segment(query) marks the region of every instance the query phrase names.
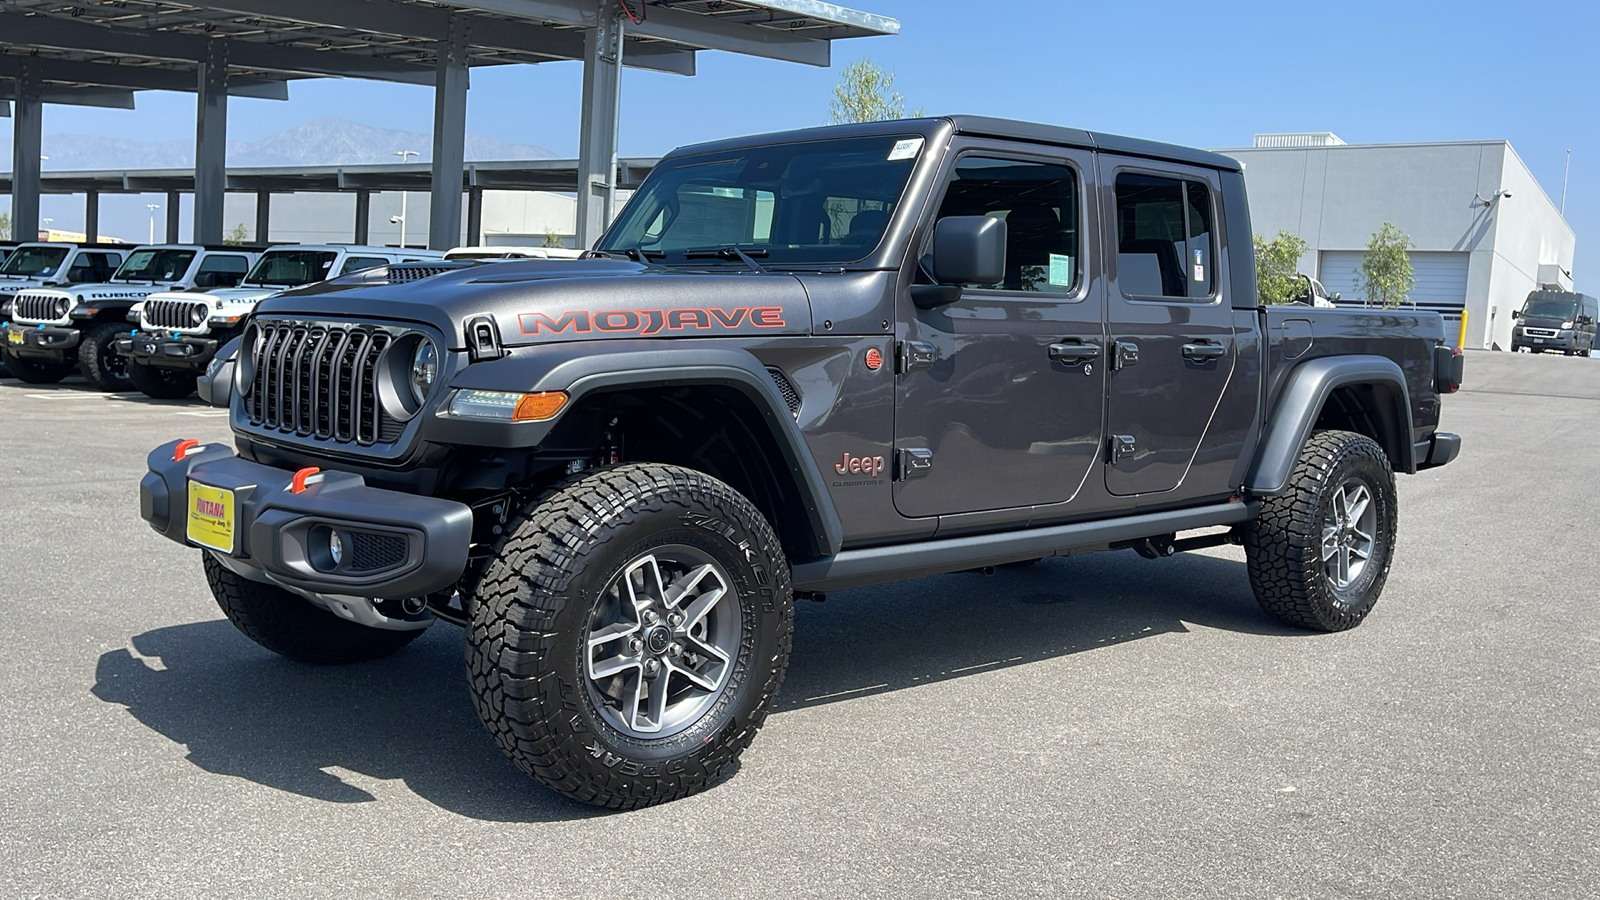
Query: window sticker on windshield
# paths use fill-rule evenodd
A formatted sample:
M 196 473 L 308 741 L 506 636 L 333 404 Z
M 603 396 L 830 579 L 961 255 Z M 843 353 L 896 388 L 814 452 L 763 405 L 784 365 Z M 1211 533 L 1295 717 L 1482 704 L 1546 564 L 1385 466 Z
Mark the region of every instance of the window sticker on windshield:
M 898 141 L 893 147 L 886 160 L 892 161 L 916 158 L 922 147 L 925 140 L 921 137 L 917 137 Z
M 1049 254 L 1048 283 L 1054 286 L 1070 286 L 1073 282 L 1072 257 L 1054 253 Z
M 1203 251 L 1200 249 L 1194 249 L 1193 281 L 1197 282 L 1201 282 L 1205 281 L 1203 258 Z

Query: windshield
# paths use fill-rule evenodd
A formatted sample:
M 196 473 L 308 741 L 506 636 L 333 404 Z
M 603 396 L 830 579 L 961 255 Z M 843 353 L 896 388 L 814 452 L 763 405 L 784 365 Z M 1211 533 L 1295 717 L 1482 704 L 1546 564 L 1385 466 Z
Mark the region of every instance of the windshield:
M 285 250 L 269 252 L 263 255 L 245 278 L 243 283 L 273 286 L 300 286 L 322 281 L 328 278 L 337 253 L 329 251 Z
M 16 248 L 12 254 L 0 266 L 0 274 L 19 276 L 37 276 L 53 274 L 67 257 L 70 248 L 62 247 L 31 247 L 25 246 Z
M 923 142 L 920 137 L 889 136 L 816 141 L 748 149 L 669 160 L 656 168 L 596 249 L 618 252 L 637 249 L 647 257 L 671 264 L 684 262 L 686 251 L 737 247 L 767 265 L 845 263 L 861 260 L 877 246 L 901 198 Z M 705 260 L 701 254 L 687 254 L 697 264 L 745 266 L 736 254 Z
M 1577 309 L 1576 296 L 1571 298 L 1548 296 L 1543 297 L 1533 296 L 1528 299 L 1522 311 L 1523 315 L 1527 317 L 1556 319 L 1567 320 L 1573 317 Z
M 112 281 L 127 280 L 171 281 L 180 279 L 187 271 L 197 252 L 192 250 L 164 249 L 160 250 L 140 250 L 133 252 L 112 277 Z

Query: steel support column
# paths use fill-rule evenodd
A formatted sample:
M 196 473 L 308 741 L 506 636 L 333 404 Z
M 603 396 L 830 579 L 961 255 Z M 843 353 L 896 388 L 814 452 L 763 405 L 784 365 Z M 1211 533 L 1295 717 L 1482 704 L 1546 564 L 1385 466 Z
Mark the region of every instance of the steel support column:
M 430 219 L 428 248 L 438 250 L 450 249 L 459 241 L 461 232 L 462 188 L 465 168 L 464 149 L 466 126 L 465 116 L 469 84 L 468 56 L 469 46 L 469 28 L 467 17 L 451 15 L 448 20 L 446 39 L 439 44 L 436 75 Z
M 88 242 L 97 242 L 99 238 L 99 223 L 100 199 L 98 190 L 91 188 L 86 191 L 85 198 L 85 235 Z
M 168 191 L 166 205 L 166 230 L 165 243 L 176 244 L 181 240 L 179 232 L 181 217 L 180 213 L 181 193 L 177 191 Z
M 369 241 L 371 190 L 361 189 L 356 192 L 353 242 L 358 245 L 367 245 Z
M 229 42 L 224 39 L 208 40 L 198 68 L 197 121 L 195 180 L 195 205 L 193 219 L 193 235 L 196 243 L 220 243 L 224 232 L 224 202 L 226 186 L 226 154 Z
M 254 243 L 264 245 L 268 243 L 270 238 L 271 199 L 272 193 L 266 190 L 257 191 L 255 222 Z
M 587 31 L 582 89 L 577 207 L 577 244 L 579 249 L 589 249 L 611 221 L 610 199 L 614 194 L 615 167 L 622 44 L 622 29 L 619 12 L 615 3 L 603 0 L 596 4 L 597 25 Z
M 37 67 L 29 58 L 23 58 L 18 71 L 14 121 L 12 177 L 11 233 L 14 240 L 32 241 L 37 239 L 40 213 L 40 177 L 42 141 L 43 80 Z
M 465 244 L 472 246 L 482 245 L 482 223 L 484 192 L 483 188 L 474 186 L 468 189 L 467 200 L 467 218 Z

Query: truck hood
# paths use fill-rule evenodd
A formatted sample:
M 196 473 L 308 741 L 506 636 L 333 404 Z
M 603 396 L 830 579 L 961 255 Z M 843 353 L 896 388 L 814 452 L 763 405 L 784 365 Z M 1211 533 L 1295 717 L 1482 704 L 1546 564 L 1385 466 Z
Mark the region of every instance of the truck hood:
M 810 332 L 811 309 L 801 280 L 787 273 L 758 273 L 731 265 L 700 268 L 651 266 L 621 260 L 501 261 L 451 271 L 407 283 L 387 283 L 383 269 L 283 293 L 260 303 L 258 314 L 337 321 L 345 319 L 399 319 L 428 324 L 448 336 L 451 349 L 463 349 L 465 322 L 484 314 L 494 319 L 505 347 L 578 340 L 802 334 Z
M 1541 317 L 1522 316 L 1517 322 L 1518 326 L 1560 330 L 1564 323 L 1574 321 L 1570 319 L 1564 319 Z
M 43 293 L 55 296 L 64 296 L 74 300 L 81 298 L 85 302 L 127 300 L 141 300 L 160 290 L 160 286 L 151 284 L 104 283 L 100 284 L 79 284 L 68 287 L 39 289 L 34 293 Z
M 38 277 L 0 276 L 0 296 L 7 296 L 23 290 L 30 290 L 43 287 L 46 283 L 46 279 Z
M 234 305 L 248 305 L 282 292 L 282 288 L 251 287 L 220 288 L 204 292 L 194 291 L 160 292 L 149 295 L 148 300 L 168 300 L 205 302 L 219 308 Z

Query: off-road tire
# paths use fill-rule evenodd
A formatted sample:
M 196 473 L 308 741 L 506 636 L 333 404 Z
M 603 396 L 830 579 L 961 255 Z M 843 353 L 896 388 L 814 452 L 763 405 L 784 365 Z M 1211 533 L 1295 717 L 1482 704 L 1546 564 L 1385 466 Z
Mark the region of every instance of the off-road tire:
M 2 374 L 7 374 L 29 384 L 55 384 L 69 376 L 75 369 L 73 363 L 58 363 L 21 358 L 6 351 L 3 355 L 7 370 Z
M 709 787 L 733 764 L 763 724 L 785 675 L 792 641 L 793 601 L 787 560 L 769 523 L 746 498 L 722 482 L 694 470 L 658 464 L 628 464 L 573 477 L 531 503 L 509 524 L 471 598 L 466 658 L 471 690 L 479 716 L 500 748 L 517 766 L 557 792 L 586 803 L 616 809 L 641 808 L 689 795 Z M 662 738 L 642 738 L 615 728 L 600 711 L 584 664 L 591 619 L 608 588 L 633 561 L 658 547 L 693 547 L 725 570 L 740 612 L 738 642 L 725 685 L 712 704 L 682 731 Z
M 146 395 L 156 399 L 182 399 L 190 396 L 195 392 L 197 377 L 194 373 L 143 365 L 129 359 L 127 363 L 127 372 L 131 385 Z
M 1255 597 L 1264 610 L 1288 625 L 1331 633 L 1355 627 L 1368 615 L 1382 592 L 1392 559 L 1396 532 L 1397 504 L 1393 473 L 1387 455 L 1371 438 L 1347 431 L 1325 431 L 1314 434 L 1302 449 L 1285 494 L 1264 499 L 1258 519 L 1243 531 L 1249 578 Z M 1360 574 L 1345 588 L 1337 588 L 1325 572 L 1322 552 L 1324 520 L 1337 493 L 1354 480 L 1368 487 L 1377 512 L 1372 552 Z
M 423 630 L 392 630 L 372 628 L 342 619 L 281 588 L 248 580 L 223 566 L 208 551 L 203 554 L 206 579 L 216 601 L 230 622 L 252 641 L 277 654 L 302 662 L 321 665 L 347 664 L 375 660 L 392 654 L 418 638 Z
M 113 344 L 118 339 L 131 333 L 133 326 L 112 322 L 97 325 L 84 332 L 78 350 L 78 363 L 81 374 L 97 389 L 103 392 L 119 392 L 133 389 L 127 374 L 129 361 L 118 356 Z

